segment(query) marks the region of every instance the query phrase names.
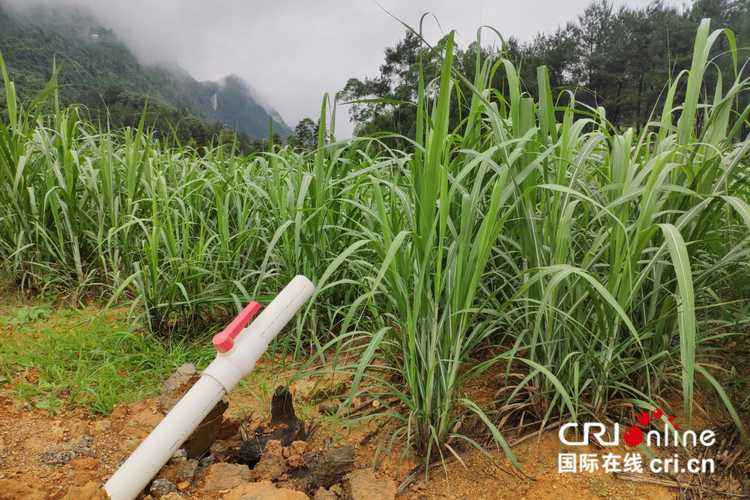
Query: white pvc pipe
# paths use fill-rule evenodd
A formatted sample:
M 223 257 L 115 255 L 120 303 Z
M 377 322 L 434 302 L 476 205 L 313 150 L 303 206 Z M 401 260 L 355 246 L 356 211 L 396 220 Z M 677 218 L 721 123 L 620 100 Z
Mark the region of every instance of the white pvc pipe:
M 105 485 L 105 489 L 112 500 L 134 500 L 146 486 L 226 393 L 223 386 L 212 377 L 202 376 L 195 384 L 146 438 L 109 480 Z
M 236 337 L 233 348 L 227 352 L 218 354 L 196 383 L 166 416 L 108 481 L 105 485 L 105 490 L 112 500 L 134 500 L 219 401 L 243 378 L 249 375 L 257 361 L 267 349 L 269 344 L 310 297 L 314 291 L 314 286 L 305 276 L 296 276 L 250 325 L 242 330 Z

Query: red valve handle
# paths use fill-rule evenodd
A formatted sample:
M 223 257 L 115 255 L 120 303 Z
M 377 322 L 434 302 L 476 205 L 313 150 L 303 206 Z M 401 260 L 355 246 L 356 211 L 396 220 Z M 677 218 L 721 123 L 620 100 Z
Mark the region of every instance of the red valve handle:
M 241 312 L 224 330 L 213 337 L 212 342 L 219 353 L 224 353 L 228 352 L 233 348 L 235 339 L 246 325 L 258 311 L 262 306 L 256 302 L 250 302 Z

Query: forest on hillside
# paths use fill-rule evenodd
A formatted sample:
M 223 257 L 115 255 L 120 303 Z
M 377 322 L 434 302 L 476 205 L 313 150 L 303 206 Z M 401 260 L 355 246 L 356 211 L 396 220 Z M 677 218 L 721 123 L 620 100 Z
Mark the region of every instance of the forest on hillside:
M 63 105 L 82 104 L 81 112 L 89 119 L 115 128 L 136 127 L 143 121 L 144 126 L 155 131 L 159 139 L 175 143 L 204 147 L 220 142 L 234 144 L 241 153 L 248 154 L 268 148 L 269 118 L 273 118 L 274 132 L 279 134 L 277 141 L 291 133 L 285 124 L 279 124 L 280 117 L 271 117 L 252 96 L 247 83 L 234 74 L 216 82 L 208 81 L 198 82 L 175 62 L 145 63 L 139 59 L 112 29 L 104 26 L 86 9 L 67 6 L 30 10 L 20 13 L 0 4 L 0 54 L 5 61 L 9 76 L 22 100 L 29 101 L 45 88 L 54 74 L 58 85 L 59 102 Z M 5 109 L 5 90 L 0 88 L 0 112 Z

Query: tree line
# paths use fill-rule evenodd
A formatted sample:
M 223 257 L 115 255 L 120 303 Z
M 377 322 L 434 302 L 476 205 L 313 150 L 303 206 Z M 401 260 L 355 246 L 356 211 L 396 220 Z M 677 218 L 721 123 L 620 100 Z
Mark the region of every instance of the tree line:
M 575 20 L 557 28 L 554 32 L 538 34 L 526 43 L 514 38 L 504 39 L 485 29 L 478 53 L 476 41 L 463 50 L 455 49 L 453 58 L 457 69 L 471 82 L 474 76 L 476 58 L 512 61 L 519 69 L 524 91 L 537 98 L 537 68 L 546 65 L 555 99 L 575 99 L 581 109 L 603 107 L 608 121 L 621 130 L 630 127 L 639 129 L 658 116 L 660 102 L 666 92 L 665 82 L 670 82 L 690 66 L 695 33 L 702 18 L 711 18 L 712 28 L 729 28 L 735 33 L 738 48 L 745 47 L 750 39 L 750 0 L 697 0 L 687 7 L 679 7 L 657 0 L 642 9 L 625 6 L 616 9 L 609 0 L 594 0 Z M 418 62 L 421 56 L 428 92 L 432 91 L 430 86 L 440 73 L 444 40 L 429 48 L 415 32 L 407 31 L 405 37 L 393 46 L 385 49 L 384 60 L 378 75 L 361 79 L 351 78 L 339 96 L 340 102 L 369 100 L 351 105 L 350 116 L 355 125 L 355 136 L 365 136 L 386 133 L 414 137 L 418 86 Z M 735 79 L 736 73 L 728 42 L 723 38 L 713 54 L 713 74 L 708 77 L 704 92 L 713 97 L 720 74 L 725 87 Z M 461 105 L 468 103 L 469 89 L 458 81 L 460 89 L 456 94 L 457 106 L 452 106 L 451 126 L 459 126 Z M 506 76 L 500 63 L 493 77 L 493 86 L 498 94 L 503 94 Z M 748 59 L 748 49 L 739 49 L 736 72 L 742 74 Z M 309 138 L 312 119 L 298 125 L 303 145 Z M 408 147 L 408 141 L 390 138 L 398 147 Z

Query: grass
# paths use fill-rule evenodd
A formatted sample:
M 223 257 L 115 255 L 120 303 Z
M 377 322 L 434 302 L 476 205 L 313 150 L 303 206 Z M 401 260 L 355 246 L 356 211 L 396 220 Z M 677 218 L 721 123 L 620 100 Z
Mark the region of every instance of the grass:
M 375 138 L 335 141 L 335 126 L 326 127 L 328 96 L 323 99 L 318 147 L 310 152 L 275 146 L 265 154 L 241 157 L 226 143 L 199 150 L 175 141 L 159 141 L 144 127 L 110 132 L 80 119 L 77 109 L 57 105 L 55 76 L 38 100 L 20 105 L 2 63 L 7 111 L 0 122 L 0 249 L 5 269 L 18 285 L 39 292 L 99 296 L 129 305 L 131 325 L 149 328 L 154 336 L 128 337 L 93 350 L 112 356 L 124 346 L 133 349 L 133 365 L 147 349 L 164 364 L 183 355 L 162 353 L 218 328 L 248 300 L 268 301 L 295 273 L 305 274 L 317 284 L 316 295 L 273 349 L 322 371 L 348 372 L 354 379 L 349 400 L 368 391 L 386 402 L 400 426 L 394 434 L 429 460 L 456 451 L 457 444 L 486 448 L 460 430 L 462 421 L 475 416 L 516 465 L 501 432 L 514 413 L 525 412 L 541 423 L 555 419 L 629 420 L 622 407 L 666 408 L 673 393 L 682 395 L 682 418 L 691 423 L 696 383 L 710 385 L 740 428 L 739 414 L 716 376 L 716 362 L 732 338 L 748 332 L 747 290 L 736 287 L 750 278 L 750 215 L 748 107 L 738 108 L 750 86 L 743 66 L 731 75 L 718 75 L 710 60 L 718 37 L 727 36 L 735 63 L 738 54 L 731 31 L 713 31 L 705 19 L 697 32 L 692 67 L 665 84 L 665 98 L 643 130 L 620 130 L 607 121 L 605 109 L 577 105 L 573 92 L 552 93 L 545 67 L 539 68 L 538 99 L 523 90 L 516 68 L 502 56 L 478 61 L 474 81 L 468 81 L 452 66 L 452 33 L 448 37 L 439 79 L 428 83 L 420 70 L 416 133 L 410 150 L 391 150 Z M 504 390 L 493 411 L 486 402 L 467 398 L 465 386 L 498 366 L 505 368 Z M 708 78 L 722 78 L 715 95 L 704 95 L 701 84 Z M 497 71 L 507 78 L 503 90 L 488 86 Z M 41 352 L 30 355 L 28 366 L 46 363 Z M 452 106 L 460 106 L 461 124 L 451 124 Z M 81 355 L 74 342 L 54 349 Z M 103 363 L 83 356 L 77 366 Z
M 0 318 L 0 328 L 13 335 L 4 334 L 0 352 L 0 382 L 10 382 L 13 392 L 32 408 L 45 409 L 54 414 L 65 408 L 83 407 L 100 414 L 110 414 L 115 403 L 137 401 L 156 394 L 160 386 L 176 367 L 188 362 L 201 366 L 206 364 L 213 353 L 205 341 L 200 345 L 186 342 L 168 344 L 151 337 L 128 332 L 124 313 L 115 311 L 104 314 L 99 307 L 93 306 L 84 308 L 54 307 L 44 303 L 24 304 L 16 294 L 4 296 L 4 306 Z

